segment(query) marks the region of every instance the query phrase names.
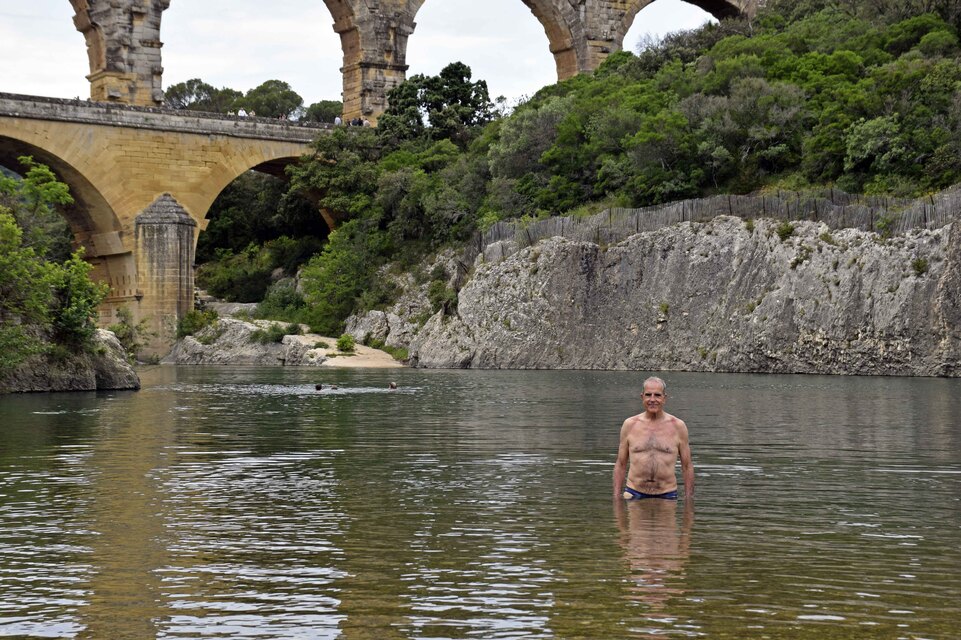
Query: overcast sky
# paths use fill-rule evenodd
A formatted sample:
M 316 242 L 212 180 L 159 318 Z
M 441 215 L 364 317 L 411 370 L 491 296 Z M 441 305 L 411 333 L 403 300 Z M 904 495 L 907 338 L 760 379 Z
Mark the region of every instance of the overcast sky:
M 266 13 L 264 0 L 173 0 L 163 15 L 161 32 L 165 87 L 195 77 L 217 87 L 228 87 L 244 92 L 271 78 L 285 81 L 310 104 L 322 100 L 340 100 L 342 54 L 338 35 L 332 31 L 332 18 L 321 0 L 272 0 Z M 407 55 L 409 74 L 436 74 L 451 61 L 462 61 L 471 67 L 474 79 L 486 79 L 491 97 L 506 96 L 510 103 L 556 81 L 556 70 L 544 30 L 521 0 L 427 0 L 416 16 L 416 31 L 409 39 Z M 88 64 L 83 36 L 72 26 L 73 11 L 68 0 L 33 0 L 29 2 L 2 1 L 0 11 L 0 92 L 59 97 L 89 97 Z M 708 13 L 679 0 L 657 0 L 639 13 L 623 45 L 633 51 L 641 37 L 694 28 L 711 19 Z

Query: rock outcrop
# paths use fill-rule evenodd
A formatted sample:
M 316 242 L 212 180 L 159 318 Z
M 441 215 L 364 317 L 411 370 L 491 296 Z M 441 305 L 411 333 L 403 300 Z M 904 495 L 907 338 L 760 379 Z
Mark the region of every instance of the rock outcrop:
M 166 364 L 193 365 L 323 366 L 392 367 L 401 366 L 388 353 L 357 344 L 354 354 L 344 354 L 336 348 L 336 339 L 309 333 L 283 335 L 279 342 L 262 342 L 256 339 L 256 332 L 269 330 L 272 325 L 283 324 L 264 320 L 246 321 L 234 318 L 221 318 L 215 323 L 201 330 L 194 336 L 187 336 L 177 342 L 172 350 L 162 361 Z
M 637 235 L 610 246 L 555 237 L 512 253 L 492 246 L 476 260 L 472 274 L 460 290 L 455 312 L 433 314 L 407 345 L 413 366 L 442 368 L 553 368 L 942 376 L 961 376 L 961 224 L 887 238 L 854 229 L 833 230 L 814 222 L 783 223 L 770 220 L 747 221 L 723 215 L 708 223 L 684 223 Z M 402 313 L 384 314 L 387 333 L 375 337 L 390 342 L 393 326 L 405 326 Z M 355 318 L 352 327 L 372 328 L 368 325 Z
M 9 392 L 89 391 L 98 390 L 139 390 L 141 385 L 138 375 L 127 359 L 126 352 L 112 332 L 100 329 L 94 336 L 95 346 L 92 351 L 60 357 L 36 356 L 21 364 L 11 375 L 0 381 L 0 393 Z
M 249 322 L 232 318 L 223 318 L 202 330 L 195 336 L 188 336 L 177 342 L 171 352 L 163 359 L 163 363 L 198 365 L 217 365 L 228 364 L 276 366 L 320 365 L 326 358 L 324 350 L 313 348 L 320 336 L 304 335 L 285 335 L 280 342 L 257 342 L 254 332 L 266 330 L 272 323 L 263 321 Z

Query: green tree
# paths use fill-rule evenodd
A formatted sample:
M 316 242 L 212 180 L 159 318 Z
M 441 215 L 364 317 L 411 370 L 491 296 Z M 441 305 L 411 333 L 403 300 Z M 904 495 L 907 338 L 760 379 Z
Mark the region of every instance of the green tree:
M 95 328 L 94 320 L 97 306 L 106 296 L 108 288 L 105 284 L 92 282 L 89 277 L 92 266 L 82 260 L 82 249 L 73 253 L 62 264 L 52 261 L 48 255 L 41 255 L 34 246 L 24 245 L 25 234 L 18 222 L 19 218 L 30 220 L 39 212 L 52 215 L 54 205 L 71 201 L 66 185 L 58 182 L 48 168 L 24 157 L 20 161 L 30 168 L 23 180 L 4 178 L 4 190 L 13 207 L 0 204 L 0 353 L 0 369 L 8 371 L 32 354 L 45 352 L 52 342 L 72 350 L 89 349 Z M 35 225 L 32 229 L 36 247 L 48 247 L 50 243 L 43 236 L 41 227 Z
M 23 233 L 9 209 L 0 205 L 0 377 L 32 355 L 43 351 L 44 343 L 37 332 L 28 330 L 35 327 L 41 331 L 50 326 L 50 309 L 53 299 L 52 295 L 53 265 L 38 258 L 33 248 L 23 246 L 22 239 Z
M 105 283 L 93 282 L 89 277 L 93 266 L 82 259 L 82 249 L 76 252 L 53 272 L 53 281 L 54 300 L 52 310 L 54 337 L 56 342 L 74 349 L 85 349 L 90 346 L 92 337 L 96 330 L 95 320 L 98 306 L 108 294 L 110 288 Z
M 218 89 L 198 78 L 168 86 L 164 93 L 164 105 L 172 108 L 225 114 L 236 110 L 238 102 L 243 96 L 241 92 L 225 87 Z
M 207 216 L 210 222 L 198 239 L 196 258 L 199 263 L 205 263 L 216 259 L 219 250 L 229 250 L 233 253 L 243 252 L 250 244 L 260 245 L 285 235 L 300 238 L 312 238 L 319 242 L 326 236 L 328 229 L 314 202 L 302 193 L 291 190 L 290 183 L 276 177 L 255 171 L 248 171 L 240 176 L 224 189 L 211 206 Z
M 23 177 L 0 174 L 0 206 L 6 206 L 8 212 L 12 213 L 23 232 L 23 244 L 34 249 L 41 258 L 61 262 L 67 259 L 70 255 L 73 236 L 68 224 L 57 207 L 74 203 L 66 184 L 58 181 L 54 173 L 45 165 L 35 162 L 31 156 L 21 156 L 17 159 L 24 170 Z
M 312 104 L 307 107 L 304 117 L 305 120 L 312 122 L 329 123 L 333 123 L 335 118 L 341 116 L 343 112 L 343 104 L 341 101 L 327 100 L 323 100 Z
M 275 118 L 293 118 L 303 106 L 303 99 L 286 82 L 279 80 L 269 80 L 248 91 L 241 101 L 249 113 L 262 117 Z
M 486 82 L 482 80 L 471 81 L 471 68 L 459 61 L 448 65 L 436 76 L 414 75 L 388 93 L 389 107 L 379 121 L 378 126 L 384 134 L 403 139 L 415 138 L 426 133 L 434 140 L 449 139 L 463 146 L 470 140 L 472 128 L 488 123 L 494 118 L 494 106 L 490 99 Z
M 301 272 L 301 283 L 304 299 L 308 308 L 304 315 L 304 320 L 315 332 L 330 336 L 341 335 L 347 317 L 354 311 L 364 290 L 371 285 L 376 270 L 384 261 L 384 236 L 371 227 L 369 221 L 353 220 L 344 224 L 330 235 L 328 243 L 322 252 L 311 260 Z

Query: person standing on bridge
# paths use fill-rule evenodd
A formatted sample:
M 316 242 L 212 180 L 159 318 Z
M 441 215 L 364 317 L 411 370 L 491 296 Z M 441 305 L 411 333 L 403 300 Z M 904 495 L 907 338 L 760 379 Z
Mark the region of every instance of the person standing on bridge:
M 626 419 L 621 428 L 619 445 L 613 475 L 613 493 L 615 498 L 634 499 L 655 498 L 677 500 L 677 480 L 675 472 L 675 462 L 680 458 L 686 498 L 690 501 L 694 494 L 694 473 L 687 426 L 684 421 L 664 411 L 666 400 L 666 383 L 659 377 L 651 377 L 644 381 L 642 397 L 644 412 Z

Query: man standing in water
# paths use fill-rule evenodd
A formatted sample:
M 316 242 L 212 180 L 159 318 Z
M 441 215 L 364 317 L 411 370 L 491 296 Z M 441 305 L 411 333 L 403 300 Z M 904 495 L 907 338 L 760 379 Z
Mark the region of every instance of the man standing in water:
M 694 492 L 694 474 L 687 427 L 683 421 L 663 410 L 667 398 L 665 381 L 657 377 L 651 377 L 644 381 L 642 399 L 645 412 L 625 420 L 621 429 L 619 446 L 613 474 L 613 495 L 632 500 L 648 498 L 677 499 L 676 459 L 680 458 L 686 498 L 692 500 Z

